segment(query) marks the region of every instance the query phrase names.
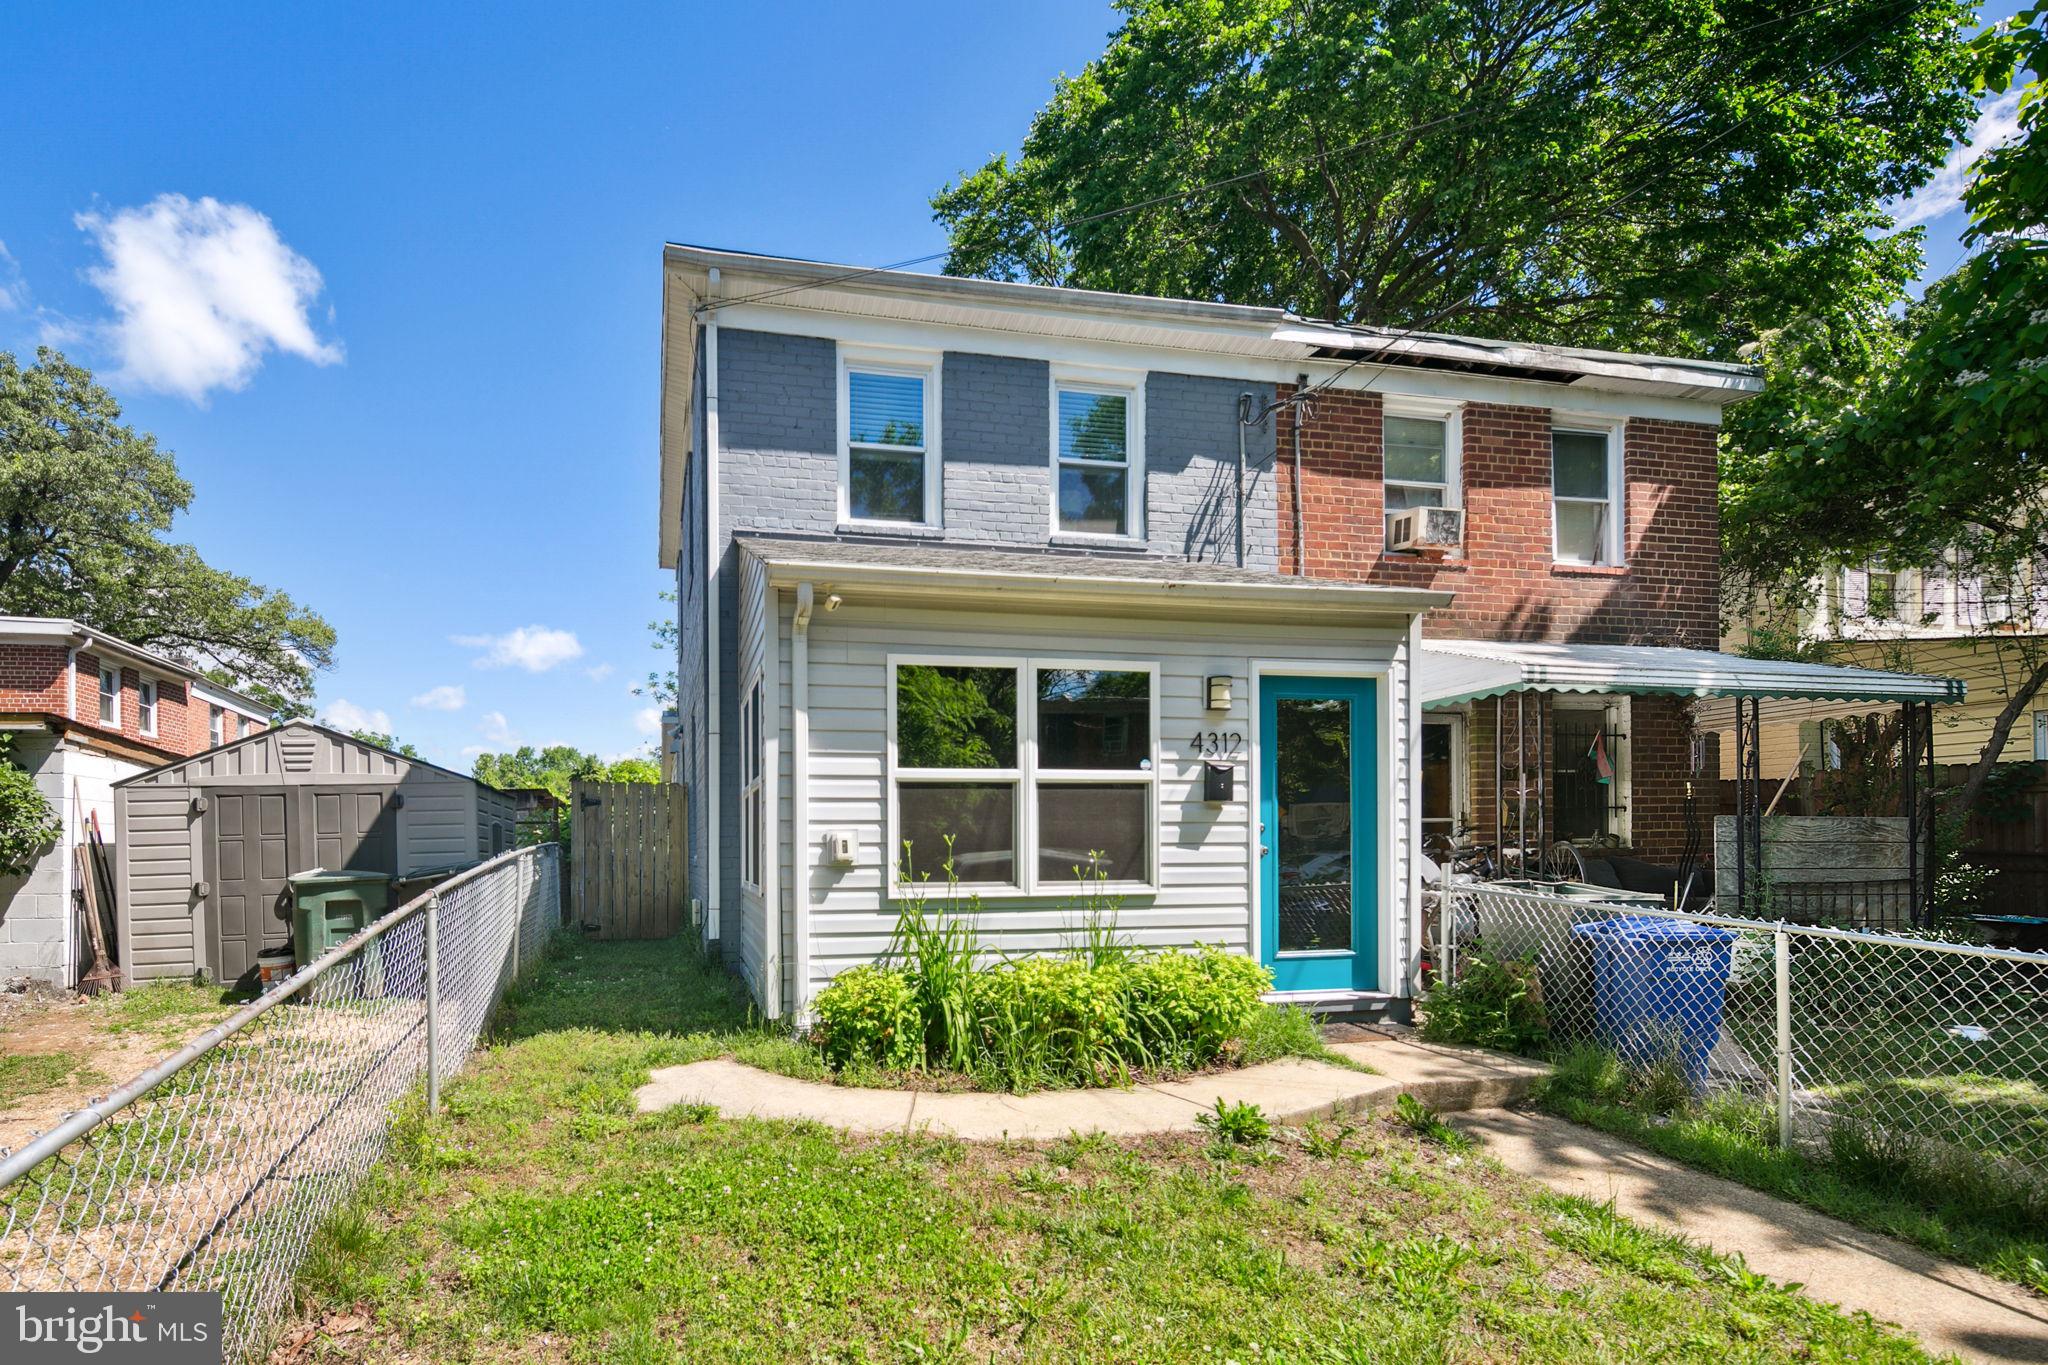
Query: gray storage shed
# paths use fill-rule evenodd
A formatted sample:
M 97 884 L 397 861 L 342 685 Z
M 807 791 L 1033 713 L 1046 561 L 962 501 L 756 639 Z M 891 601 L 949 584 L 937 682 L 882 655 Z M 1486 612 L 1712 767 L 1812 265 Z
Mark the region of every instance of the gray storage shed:
M 314 868 L 358 868 L 400 875 L 464 864 L 506 849 L 514 841 L 515 811 L 511 798 L 468 776 L 384 749 L 323 726 L 297 720 L 127 778 L 114 786 L 116 886 L 120 963 L 128 982 L 202 975 L 220 982 L 235 982 L 254 967 L 258 953 L 289 942 L 288 876 Z

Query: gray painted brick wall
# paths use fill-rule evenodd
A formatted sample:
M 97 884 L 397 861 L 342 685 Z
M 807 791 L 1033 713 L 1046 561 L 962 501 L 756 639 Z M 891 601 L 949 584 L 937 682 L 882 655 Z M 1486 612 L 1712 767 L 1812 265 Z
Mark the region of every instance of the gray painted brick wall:
M 1050 370 L 1044 361 L 949 351 L 943 360 L 941 429 L 945 538 L 997 544 L 1042 546 L 1047 542 L 1050 523 Z
M 1272 385 L 1154 372 L 1147 376 L 1145 414 L 1149 546 L 1155 553 L 1219 564 L 1234 564 L 1236 541 L 1235 493 L 1239 394 L 1250 392 L 1260 408 L 1274 397 Z M 1278 569 L 1278 504 L 1274 477 L 1275 423 L 1270 419 L 1246 431 L 1245 538 L 1247 568 Z

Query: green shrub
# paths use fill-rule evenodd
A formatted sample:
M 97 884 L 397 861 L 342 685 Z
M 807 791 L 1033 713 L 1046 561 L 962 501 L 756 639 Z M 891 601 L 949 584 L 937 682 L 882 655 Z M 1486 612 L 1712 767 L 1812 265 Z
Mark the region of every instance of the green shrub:
M 1126 980 L 1129 970 L 1120 966 L 1089 967 L 1085 962 L 1035 956 L 1008 962 L 979 974 L 973 982 L 972 996 L 978 1036 L 978 1068 L 1009 1088 L 1034 1083 L 1096 1084 L 1123 1075 L 1133 1060 Z
M 1129 969 L 1130 1010 L 1136 1035 L 1169 1066 L 1202 1066 L 1217 1058 L 1231 1042 L 1241 1038 L 1252 1028 L 1261 1008 L 1260 996 L 1272 987 L 1272 974 L 1259 963 L 1214 946 L 1203 946 L 1195 953 L 1166 952 L 1136 960 Z
M 864 964 L 842 973 L 820 992 L 814 1005 L 818 1016 L 817 1039 L 826 1058 L 836 1069 L 858 1061 L 890 1068 L 913 1068 L 923 1064 L 926 1032 L 917 984 L 910 972 Z
M 1501 959 L 1476 951 L 1465 962 L 1461 978 L 1455 982 L 1437 982 L 1424 997 L 1421 1036 L 1431 1042 L 1473 1045 L 1514 1052 L 1541 1052 L 1549 1042 L 1548 1018 L 1542 1001 L 1538 969 L 1533 959 Z

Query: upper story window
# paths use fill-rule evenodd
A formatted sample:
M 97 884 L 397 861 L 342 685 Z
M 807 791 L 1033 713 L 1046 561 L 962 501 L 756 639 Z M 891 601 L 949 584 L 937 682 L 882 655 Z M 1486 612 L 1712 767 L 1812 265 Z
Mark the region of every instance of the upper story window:
M 120 725 L 120 704 L 121 682 L 118 668 L 102 666 L 99 673 L 99 721 L 101 725 L 118 729 Z
M 218 705 L 209 705 L 209 745 L 217 747 L 224 743 L 226 738 L 224 708 Z
M 856 354 L 842 358 L 841 520 L 889 525 L 936 525 L 940 519 L 940 467 L 938 435 L 938 367 L 936 359 L 905 357 L 869 360 Z
M 154 680 L 144 679 L 139 682 L 137 698 L 138 729 L 141 734 L 153 736 L 158 732 L 158 685 Z
M 1142 438 L 1140 428 L 1141 393 L 1136 386 L 1055 377 L 1053 400 L 1053 530 L 1055 534 L 1131 538 L 1143 537 Z
M 1379 428 L 1386 476 L 1386 513 L 1405 512 L 1411 508 L 1455 508 L 1458 503 L 1458 451 L 1452 437 L 1454 426 L 1451 415 L 1424 415 L 1389 410 Z
M 1559 427 L 1552 431 L 1553 513 L 1554 555 L 1558 563 L 1581 565 L 1616 565 L 1622 561 L 1621 484 L 1617 432 L 1611 428 Z

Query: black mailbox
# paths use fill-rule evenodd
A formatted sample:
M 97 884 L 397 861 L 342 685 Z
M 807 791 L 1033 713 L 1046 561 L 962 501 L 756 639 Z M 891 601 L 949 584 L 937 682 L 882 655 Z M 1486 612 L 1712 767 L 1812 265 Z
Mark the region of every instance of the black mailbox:
M 1234 799 L 1234 767 L 1228 763 L 1204 762 L 1203 800 L 1210 803 L 1225 803 Z

